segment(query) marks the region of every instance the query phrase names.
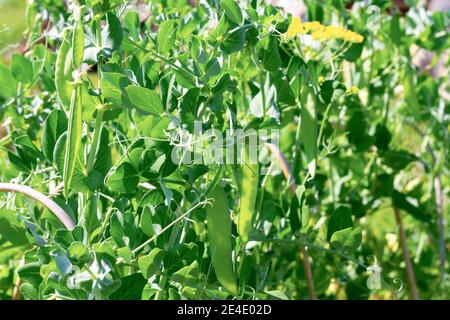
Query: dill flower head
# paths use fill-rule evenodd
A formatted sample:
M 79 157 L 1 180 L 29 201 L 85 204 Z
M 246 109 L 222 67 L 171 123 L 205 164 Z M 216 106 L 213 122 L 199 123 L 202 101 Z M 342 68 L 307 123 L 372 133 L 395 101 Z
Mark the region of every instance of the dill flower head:
M 346 89 L 346 95 L 355 95 L 359 93 L 359 89 L 355 86 L 352 86 Z
M 310 34 L 314 40 L 321 41 L 327 41 L 335 39 L 355 43 L 360 43 L 364 40 L 363 36 L 357 33 L 338 26 L 323 26 L 320 22 L 316 21 L 306 22 L 302 23 L 300 18 L 293 18 L 289 27 L 285 35 L 288 39 L 294 37 L 299 34 L 303 35 L 306 34 Z
M 325 79 L 321 74 L 318 78 L 318 83 L 321 84 L 325 81 Z

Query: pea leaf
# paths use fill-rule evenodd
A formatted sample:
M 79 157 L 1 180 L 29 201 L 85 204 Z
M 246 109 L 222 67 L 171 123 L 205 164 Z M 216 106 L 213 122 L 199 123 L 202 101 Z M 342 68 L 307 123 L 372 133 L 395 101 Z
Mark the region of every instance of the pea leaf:
M 108 177 L 107 182 L 107 186 L 111 191 L 115 192 L 126 193 L 135 192 L 136 187 L 137 187 L 139 182 L 139 178 L 135 169 L 130 163 L 124 162 L 117 168 L 113 174 Z
M 343 252 L 348 254 L 353 252 L 357 250 L 361 243 L 362 239 L 361 229 L 360 227 L 354 228 L 350 227 L 345 229 L 335 232 L 332 236 L 330 241 L 332 246 L 336 249 Z
M 1 64 L 0 65 L 0 96 L 6 98 L 10 98 L 15 96 L 16 92 L 17 82 L 13 74 L 10 69 Z
M 225 12 L 225 15 L 232 21 L 238 25 L 242 23 L 243 18 L 241 10 L 237 2 L 233 0 L 224 0 L 220 3 Z
M 160 116 L 164 112 L 164 108 L 160 96 L 155 91 L 142 87 L 132 85 L 127 87 L 126 91 L 132 104 L 141 110 L 149 113 L 153 115 Z
M 154 248 L 148 255 L 140 257 L 138 260 L 138 265 L 141 272 L 143 276 L 147 279 L 153 275 L 158 274 L 160 273 L 163 263 L 163 259 L 165 255 L 164 251 L 158 248 Z
M 119 289 L 113 293 L 110 297 L 113 300 L 141 300 L 142 293 L 147 281 L 143 278 L 141 274 L 135 273 L 121 279 L 121 285 Z
M 327 225 L 327 239 L 330 240 L 333 234 L 337 231 L 348 228 L 349 227 L 353 227 L 353 222 L 351 212 L 349 208 L 344 206 L 339 206 L 333 213 L 330 218 Z
M 41 143 L 42 147 L 42 151 L 49 161 L 53 162 L 53 154 L 56 143 L 58 139 L 67 129 L 68 122 L 67 117 L 63 111 L 59 110 L 53 110 L 48 116 L 44 124 L 44 126 Z
M 27 84 L 31 83 L 33 80 L 33 76 L 34 74 L 32 62 L 24 56 L 20 54 L 15 53 L 14 55 L 13 53 L 12 60 L 11 69 L 13 73 L 15 78 L 20 82 Z
M 19 219 L 15 213 L 6 209 L 0 209 L 0 235 L 1 239 L 5 239 L 15 245 L 19 246 L 29 244 L 29 241 L 26 235 L 27 230 L 23 222 L 19 220 Z
M 157 39 L 158 49 L 160 53 L 165 54 L 169 52 L 169 51 L 174 45 L 176 37 L 176 28 L 177 24 L 175 20 L 169 20 L 162 22 L 159 27 Z

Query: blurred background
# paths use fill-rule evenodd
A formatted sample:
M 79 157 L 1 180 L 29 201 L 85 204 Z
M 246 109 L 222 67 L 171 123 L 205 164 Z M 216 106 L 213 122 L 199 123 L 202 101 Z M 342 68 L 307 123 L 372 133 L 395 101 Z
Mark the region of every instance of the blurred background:
M 0 0 L 0 51 L 3 55 L 9 48 L 14 49 L 15 45 L 22 39 L 22 34 L 26 27 L 25 13 L 26 9 L 27 0 Z

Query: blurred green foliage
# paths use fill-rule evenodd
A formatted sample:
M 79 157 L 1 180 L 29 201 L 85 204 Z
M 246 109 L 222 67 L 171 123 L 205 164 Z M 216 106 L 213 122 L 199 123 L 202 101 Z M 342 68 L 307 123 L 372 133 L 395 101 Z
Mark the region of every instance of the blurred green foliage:
M 10 45 L 17 43 L 22 37 L 22 34 L 26 27 L 25 13 L 26 7 L 26 0 L 0 0 L 0 52 L 4 53 L 3 51 Z

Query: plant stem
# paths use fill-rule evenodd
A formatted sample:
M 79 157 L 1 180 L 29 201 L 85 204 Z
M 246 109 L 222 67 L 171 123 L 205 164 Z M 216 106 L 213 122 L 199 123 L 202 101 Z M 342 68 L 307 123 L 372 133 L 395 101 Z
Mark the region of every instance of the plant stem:
M 420 300 L 418 293 L 415 275 L 407 246 L 407 241 L 401 216 L 400 210 L 394 207 L 395 218 L 398 226 L 399 231 L 400 243 L 402 249 L 403 259 L 405 263 L 406 270 L 408 283 L 410 291 L 410 299 L 415 300 Z
M 22 194 L 31 198 L 40 203 L 44 206 L 56 216 L 63 224 L 67 229 L 72 230 L 74 229 L 75 225 L 73 221 L 67 213 L 55 202 L 46 196 L 39 192 L 27 186 L 9 183 L 0 183 L 0 192 L 13 192 Z
M 309 255 L 307 251 L 307 247 L 302 245 L 300 247 L 300 251 L 303 264 L 305 275 L 307 281 L 308 295 L 310 300 L 317 300 L 317 297 L 315 293 L 314 281 L 313 278 L 312 271 L 309 259 Z

